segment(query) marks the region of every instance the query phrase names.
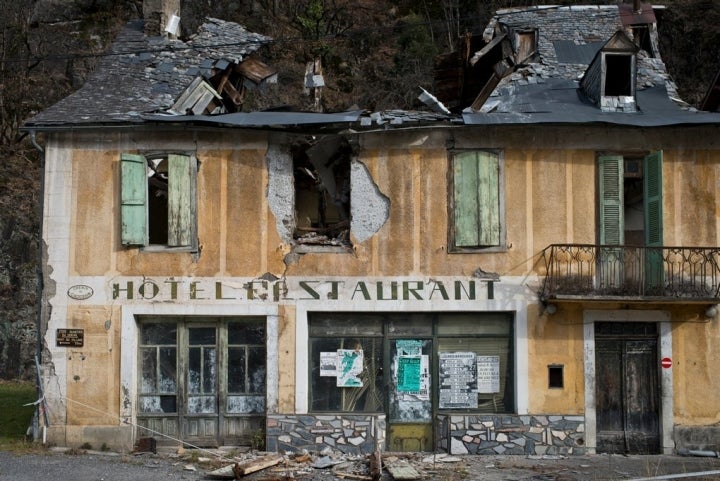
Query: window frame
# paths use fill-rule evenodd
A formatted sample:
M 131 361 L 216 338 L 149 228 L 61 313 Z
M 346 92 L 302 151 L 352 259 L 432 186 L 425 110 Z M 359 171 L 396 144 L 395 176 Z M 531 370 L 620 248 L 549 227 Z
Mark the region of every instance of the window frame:
M 392 383 L 391 350 L 391 343 L 399 339 L 432 340 L 432 352 L 430 364 L 431 378 L 431 396 L 433 413 L 439 412 L 452 415 L 478 415 L 511 414 L 517 413 L 518 403 L 516 388 L 517 378 L 516 353 L 517 349 L 515 316 L 509 311 L 499 311 L 481 312 L 466 312 L 399 313 L 393 312 L 308 312 L 308 334 L 307 343 L 309 356 L 308 371 L 308 412 L 316 415 L 343 414 L 358 415 L 386 413 L 390 408 L 389 390 Z M 323 340 L 356 339 L 360 338 L 380 343 L 382 354 L 383 376 L 381 380 L 382 411 L 344 411 L 340 405 L 336 408 L 318 409 L 313 407 L 313 400 L 315 385 L 314 375 L 319 375 L 320 360 L 314 358 L 314 343 Z M 505 390 L 509 390 L 509 398 L 505 399 L 504 391 L 501 399 L 503 404 L 510 404 L 510 408 L 500 411 L 491 412 L 483 408 L 439 408 L 439 364 L 440 345 L 458 339 L 469 339 L 476 340 L 485 340 L 500 339 L 507 342 L 507 352 L 505 356 L 504 373 L 505 379 L 501 382 Z M 491 333 L 478 334 L 472 327 L 471 319 L 462 319 L 468 315 L 480 323 L 485 315 L 489 321 L 492 316 L 503 316 L 502 322 L 507 322 L 507 334 Z M 442 333 L 438 328 L 448 316 L 457 317 L 456 321 L 467 324 L 467 330 L 477 333 L 471 336 L 463 332 L 454 333 L 448 332 Z M 367 326 L 371 319 L 380 322 L 380 332 L 362 331 L 362 326 Z M 323 332 L 323 322 L 327 323 L 332 318 L 333 332 Z M 408 330 L 397 332 L 397 326 L 404 324 Z M 346 334 L 341 332 L 343 323 L 348 326 Z
M 120 200 L 121 244 L 126 247 L 139 247 L 141 251 L 152 252 L 156 251 L 199 252 L 198 232 L 197 181 L 200 164 L 193 152 L 169 151 L 147 151 L 134 153 L 124 152 L 120 154 Z M 177 171 L 188 175 L 182 181 L 184 189 L 180 191 L 177 200 L 174 219 L 169 204 L 167 221 L 168 239 L 167 244 L 151 244 L 149 235 L 152 218 L 149 206 L 149 162 L 153 159 L 167 160 L 168 164 L 173 163 L 172 158 L 176 159 L 174 163 L 179 167 Z M 178 245 L 171 244 L 171 229 L 175 229 Z M 141 167 L 137 164 L 143 164 L 145 175 L 141 185 L 140 175 Z M 178 176 L 168 174 L 168 185 L 170 185 L 170 179 Z
M 507 250 L 506 237 L 505 192 L 505 180 L 504 151 L 496 149 L 453 149 L 448 152 L 448 237 L 448 253 L 504 252 Z M 457 240 L 458 226 L 456 220 L 456 212 L 458 208 L 456 198 L 456 160 L 459 156 L 468 153 L 476 153 L 489 154 L 495 156 L 497 163 L 497 187 L 496 191 L 497 199 L 497 243 L 484 245 L 479 244 L 474 246 L 458 245 Z M 482 235 L 478 220 L 478 238 Z

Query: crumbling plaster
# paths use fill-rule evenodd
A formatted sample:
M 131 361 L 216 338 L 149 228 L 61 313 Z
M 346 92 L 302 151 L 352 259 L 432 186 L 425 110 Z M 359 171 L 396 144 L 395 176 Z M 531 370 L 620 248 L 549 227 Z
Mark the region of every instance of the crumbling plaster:
M 276 227 L 280 238 L 284 243 L 291 244 L 296 223 L 295 219 L 293 161 L 288 138 L 271 140 L 266 155 L 268 173 L 267 197 L 269 206 L 276 220 Z M 355 157 L 351 163 L 351 236 L 355 242 L 363 242 L 376 234 L 389 218 L 390 210 L 390 200 L 378 188 L 366 166 Z

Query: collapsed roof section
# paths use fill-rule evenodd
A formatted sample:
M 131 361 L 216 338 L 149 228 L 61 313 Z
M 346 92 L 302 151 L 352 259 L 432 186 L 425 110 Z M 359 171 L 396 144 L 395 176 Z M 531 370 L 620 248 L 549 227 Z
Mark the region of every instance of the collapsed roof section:
M 578 88 L 580 79 L 584 78 L 584 95 L 604 111 L 635 112 L 643 107 L 635 103 L 635 91 L 659 86 L 664 87 L 671 99 L 677 99 L 676 87 L 669 77 L 657 49 L 657 33 L 653 6 L 636 2 L 638 5 L 584 6 L 542 6 L 499 10 L 484 30 L 482 48 L 467 56 L 467 63 L 461 88 L 456 94 L 465 101 L 459 107 L 465 108 L 465 113 L 508 113 L 521 111 L 536 112 L 552 110 L 548 103 L 553 103 L 553 89 L 548 88 L 544 99 L 529 99 L 526 90 L 538 91 L 537 86 L 564 81 L 570 82 Z M 441 99 L 449 105 L 455 105 L 444 91 Z M 475 96 L 471 102 L 466 101 L 468 92 L 474 88 Z M 475 85 L 469 84 L 466 79 L 472 75 Z M 521 98 L 530 105 L 519 103 Z M 609 93 L 604 92 L 607 85 Z
M 142 116 L 149 113 L 192 114 L 196 115 L 235 112 L 241 108 L 244 90 L 277 80 L 275 70 L 249 56 L 272 39 L 249 31 L 238 24 L 208 17 L 195 35 L 184 41 L 168 39 L 164 36 L 146 36 L 143 31 L 143 20 L 130 21 L 100 62 L 95 72 L 79 90 L 32 118 L 26 125 L 106 124 L 142 122 Z

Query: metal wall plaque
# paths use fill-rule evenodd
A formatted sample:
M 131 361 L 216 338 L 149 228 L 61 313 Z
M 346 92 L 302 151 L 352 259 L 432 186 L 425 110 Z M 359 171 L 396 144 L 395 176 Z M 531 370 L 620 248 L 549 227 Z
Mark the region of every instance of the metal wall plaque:
M 57 329 L 56 336 L 56 347 L 83 347 L 84 343 L 84 329 Z

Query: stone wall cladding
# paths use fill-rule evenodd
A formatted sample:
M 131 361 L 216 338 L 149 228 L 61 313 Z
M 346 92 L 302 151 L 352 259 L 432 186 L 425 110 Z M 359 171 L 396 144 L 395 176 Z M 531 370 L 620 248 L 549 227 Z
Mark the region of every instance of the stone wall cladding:
M 498 415 L 439 416 L 437 425 L 444 428 L 438 437 L 438 448 L 451 454 L 508 455 L 586 455 L 585 440 L 585 421 L 583 416 L 525 416 L 509 415 Z
M 456 416 L 439 415 L 436 420 L 436 450 L 457 454 L 500 455 L 582 455 L 587 453 L 585 446 L 585 421 L 583 416 L 524 416 L 508 414 L 504 415 L 478 415 Z M 266 450 L 286 453 L 305 451 L 312 452 L 321 452 L 328 449 L 348 454 L 366 454 L 378 450 L 385 451 L 386 419 L 381 415 L 269 415 L 267 421 Z
M 267 417 L 266 446 L 267 451 L 288 452 L 297 452 L 305 450 L 309 452 L 322 452 L 328 448 L 347 454 L 365 454 L 384 449 L 385 441 L 385 417 L 381 415 L 271 415 Z

